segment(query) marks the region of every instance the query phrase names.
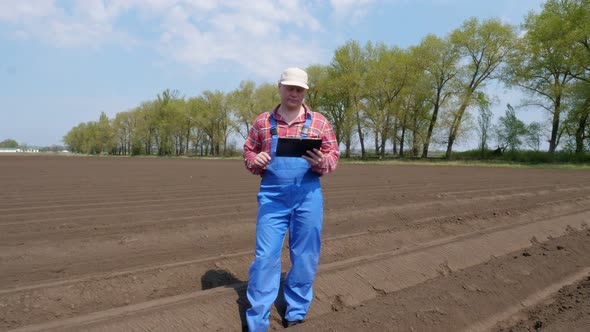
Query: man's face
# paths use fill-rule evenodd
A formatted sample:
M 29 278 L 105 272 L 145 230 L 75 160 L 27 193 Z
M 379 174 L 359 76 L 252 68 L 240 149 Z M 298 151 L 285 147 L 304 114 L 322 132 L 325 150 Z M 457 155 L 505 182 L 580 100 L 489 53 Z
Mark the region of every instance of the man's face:
M 279 87 L 279 90 L 281 98 L 281 104 L 282 104 L 290 108 L 300 107 L 303 102 L 306 90 L 303 88 L 298 86 L 284 85 L 281 84 Z

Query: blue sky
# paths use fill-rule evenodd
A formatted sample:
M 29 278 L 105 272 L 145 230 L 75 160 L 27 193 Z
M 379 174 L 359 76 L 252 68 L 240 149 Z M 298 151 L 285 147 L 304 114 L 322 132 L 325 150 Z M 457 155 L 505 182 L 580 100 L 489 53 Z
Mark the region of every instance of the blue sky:
M 0 0 L 0 140 L 11 138 L 22 144 L 44 146 L 62 143 L 62 137 L 73 127 L 82 122 L 97 120 L 103 110 L 111 119 L 115 114 L 138 106 L 142 101 L 152 100 L 165 89 L 176 89 L 189 98 L 207 90 L 220 90 L 226 92 L 236 89 L 242 80 L 252 80 L 258 83 L 274 83 L 283 68 L 291 66 L 307 67 L 312 64 L 329 65 L 335 50 L 349 39 L 357 40 L 363 45 L 369 41 L 405 48 L 419 43 L 426 34 L 433 33 L 442 36 L 457 28 L 468 18 L 475 17 L 482 19 L 494 17 L 515 25 L 521 24 L 527 12 L 541 10 L 542 0 L 338 0 L 324 1 L 302 0 L 219 0 Z M 502 92 L 502 111 L 507 101 L 518 103 L 519 94 L 513 91 Z M 525 122 L 545 120 L 530 118 L 538 115 L 524 114 Z

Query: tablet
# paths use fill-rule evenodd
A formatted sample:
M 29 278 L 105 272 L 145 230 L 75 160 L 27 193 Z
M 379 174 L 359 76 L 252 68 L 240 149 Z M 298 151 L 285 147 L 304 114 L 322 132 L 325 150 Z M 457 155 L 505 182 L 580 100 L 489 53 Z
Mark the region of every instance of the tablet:
M 303 155 L 307 155 L 306 151 L 311 150 L 315 148 L 320 149 L 322 141 L 321 139 L 307 139 L 295 138 L 283 138 L 279 137 L 276 150 L 276 156 L 283 157 L 300 157 Z

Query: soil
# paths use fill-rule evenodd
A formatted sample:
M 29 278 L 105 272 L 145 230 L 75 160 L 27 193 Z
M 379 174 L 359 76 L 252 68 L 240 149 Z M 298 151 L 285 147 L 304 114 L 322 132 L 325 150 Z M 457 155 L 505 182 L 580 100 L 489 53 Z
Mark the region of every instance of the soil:
M 363 165 L 342 163 L 335 172 L 322 178 L 325 206 L 322 255 L 314 290 L 314 300 L 305 323 L 292 327 L 294 331 L 583 331 L 590 323 L 590 174 L 584 170 L 396 165 Z M 260 178 L 249 174 L 240 160 L 206 160 L 149 158 L 71 157 L 39 155 L 13 155 L 0 157 L 0 331 L 240 331 L 247 302 L 244 292 L 253 255 L 257 192 Z M 271 330 L 280 330 L 283 305 L 279 299 L 271 314 Z M 283 271 L 288 271 L 288 257 L 284 254 Z

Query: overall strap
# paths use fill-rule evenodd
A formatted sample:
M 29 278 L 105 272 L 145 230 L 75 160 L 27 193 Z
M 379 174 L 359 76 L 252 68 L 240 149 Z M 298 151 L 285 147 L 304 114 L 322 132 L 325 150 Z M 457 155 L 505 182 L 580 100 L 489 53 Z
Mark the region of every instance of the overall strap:
M 278 134 L 276 120 L 274 117 L 274 112 L 270 112 L 269 118 L 271 126 L 270 132 L 271 130 L 271 135 L 273 139 L 277 137 L 277 132 Z
M 306 138 L 310 128 L 313 115 L 312 111 L 308 110 L 305 123 L 301 131 L 301 138 Z M 276 138 L 278 134 L 276 120 L 274 116 L 274 112 L 270 112 L 269 119 L 271 127 L 270 129 L 272 138 Z
M 310 127 L 313 115 L 312 111 L 310 110 L 308 110 L 305 123 L 303 128 L 302 129 L 301 134 L 301 138 L 306 138 Z

